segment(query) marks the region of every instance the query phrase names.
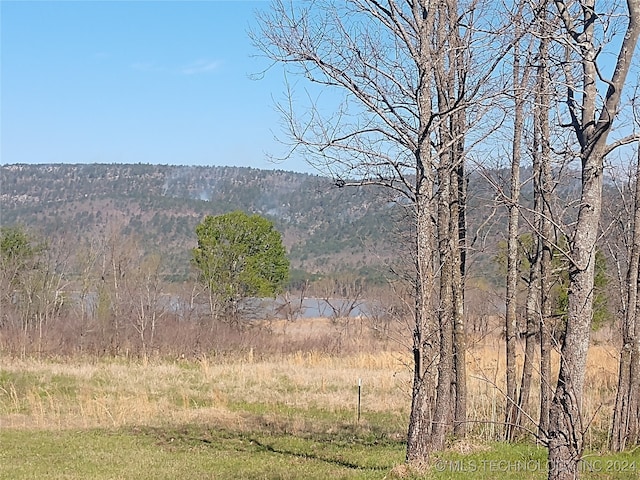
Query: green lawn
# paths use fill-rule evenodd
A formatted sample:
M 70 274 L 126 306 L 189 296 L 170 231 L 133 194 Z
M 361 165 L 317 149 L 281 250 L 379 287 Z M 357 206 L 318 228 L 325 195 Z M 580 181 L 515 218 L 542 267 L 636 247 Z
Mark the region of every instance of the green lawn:
M 322 479 L 345 478 L 371 479 L 384 478 L 395 465 L 403 461 L 404 445 L 398 442 L 367 443 L 355 438 L 324 436 L 320 438 L 307 438 L 285 434 L 275 435 L 260 433 L 237 433 L 194 426 L 185 426 L 173 429 L 148 427 L 110 430 L 39 431 L 11 430 L 0 432 L 0 478 L 5 479 L 258 479 Z
M 279 479 L 372 479 L 395 478 L 462 479 L 545 479 L 547 474 L 545 449 L 529 444 L 475 446 L 473 453 L 463 453 L 453 449 L 438 456 L 429 470 L 420 474 L 403 469 L 404 446 L 402 442 L 371 438 L 358 433 L 320 434 L 314 435 L 259 432 L 235 432 L 191 425 L 172 428 L 162 427 L 51 431 L 7 430 L 0 432 L 0 479 Z M 583 479 L 631 480 L 640 478 L 640 452 L 606 456 L 592 455 L 584 460 Z

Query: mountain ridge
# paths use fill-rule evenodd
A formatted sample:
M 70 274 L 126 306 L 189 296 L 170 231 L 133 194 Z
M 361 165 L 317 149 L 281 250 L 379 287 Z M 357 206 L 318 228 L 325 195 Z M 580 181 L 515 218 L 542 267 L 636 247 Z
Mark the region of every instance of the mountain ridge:
M 217 215 L 237 210 L 263 215 L 273 221 L 282 235 L 294 268 L 311 273 L 324 273 L 337 270 L 367 271 L 383 264 L 394 248 L 390 236 L 397 210 L 386 193 L 379 188 L 371 187 L 337 188 L 329 178 L 316 175 L 278 170 L 262 170 L 249 167 L 183 166 L 140 164 L 20 164 L 0 166 L 0 226 L 21 224 L 47 237 L 64 232 L 77 242 L 93 235 L 104 235 L 108 226 L 118 225 L 124 235 L 138 235 L 149 250 L 156 250 L 171 260 L 171 268 L 179 279 L 188 274 L 190 250 L 195 244 L 195 226 L 206 215 Z

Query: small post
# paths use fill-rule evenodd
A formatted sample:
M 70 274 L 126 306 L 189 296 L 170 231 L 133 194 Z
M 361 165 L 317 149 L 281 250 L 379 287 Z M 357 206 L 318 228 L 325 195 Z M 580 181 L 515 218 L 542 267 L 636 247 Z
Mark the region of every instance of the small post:
M 358 395 L 357 414 L 357 420 L 358 424 L 360 422 L 361 412 L 361 393 L 362 381 L 360 377 L 358 380 Z

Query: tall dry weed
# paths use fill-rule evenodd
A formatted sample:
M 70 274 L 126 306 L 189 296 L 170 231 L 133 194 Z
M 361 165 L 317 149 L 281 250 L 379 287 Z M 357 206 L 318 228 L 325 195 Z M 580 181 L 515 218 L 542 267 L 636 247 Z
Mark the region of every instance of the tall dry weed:
M 199 422 L 222 423 L 233 428 L 246 428 L 250 416 L 258 412 L 266 423 L 276 424 L 287 408 L 301 412 L 302 417 L 285 416 L 287 428 L 304 428 L 304 411 L 356 412 L 357 386 L 360 380 L 363 415 L 380 413 L 398 417 L 398 432 L 403 430 L 410 406 L 412 373 L 410 351 L 388 343 L 375 344 L 373 337 L 362 336 L 351 340 L 351 347 L 335 354 L 313 342 L 312 335 L 329 335 L 333 326 L 327 322 L 304 322 L 295 325 L 286 324 L 279 340 L 280 344 L 292 341 L 289 347 L 268 353 L 264 348 L 249 348 L 222 355 L 215 351 L 200 354 L 194 359 L 181 355 L 170 359 L 152 358 L 143 360 L 103 358 L 32 359 L 2 358 L 0 373 L 0 428 L 83 428 L 162 424 L 168 422 Z M 471 437 L 483 440 L 502 438 L 505 401 L 505 382 L 504 341 L 497 336 L 486 337 L 469 349 L 467 359 L 468 385 L 468 409 Z M 610 426 L 617 379 L 617 350 L 600 341 L 589 350 L 582 414 L 592 427 L 586 439 L 592 448 L 603 444 Z M 528 408 L 532 418 L 524 426 L 535 432 L 539 400 L 537 388 L 541 379 L 534 370 L 531 396 Z M 291 345 L 314 345 L 314 348 L 291 350 Z M 553 357 L 553 375 L 557 375 L 558 354 Z M 522 367 L 523 354 L 520 348 L 518 359 L 518 376 Z M 273 331 L 284 326 L 275 324 Z

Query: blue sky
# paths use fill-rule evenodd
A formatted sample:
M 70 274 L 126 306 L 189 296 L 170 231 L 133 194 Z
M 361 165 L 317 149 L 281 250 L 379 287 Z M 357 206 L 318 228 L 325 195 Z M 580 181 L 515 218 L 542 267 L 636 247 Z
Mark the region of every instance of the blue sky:
M 233 165 L 301 171 L 311 171 L 303 161 L 290 160 L 277 164 L 270 161 L 267 154 L 281 156 L 287 149 L 273 138 L 280 134 L 279 117 L 273 106 L 284 90 L 283 77 L 273 71 L 260 81 L 249 77 L 264 69 L 267 61 L 259 58 L 246 33 L 255 20 L 255 10 L 268 8 L 268 2 L 236 1 L 165 1 L 43 2 L 2 0 L 1 5 L 1 163 L 141 163 L 195 165 Z

